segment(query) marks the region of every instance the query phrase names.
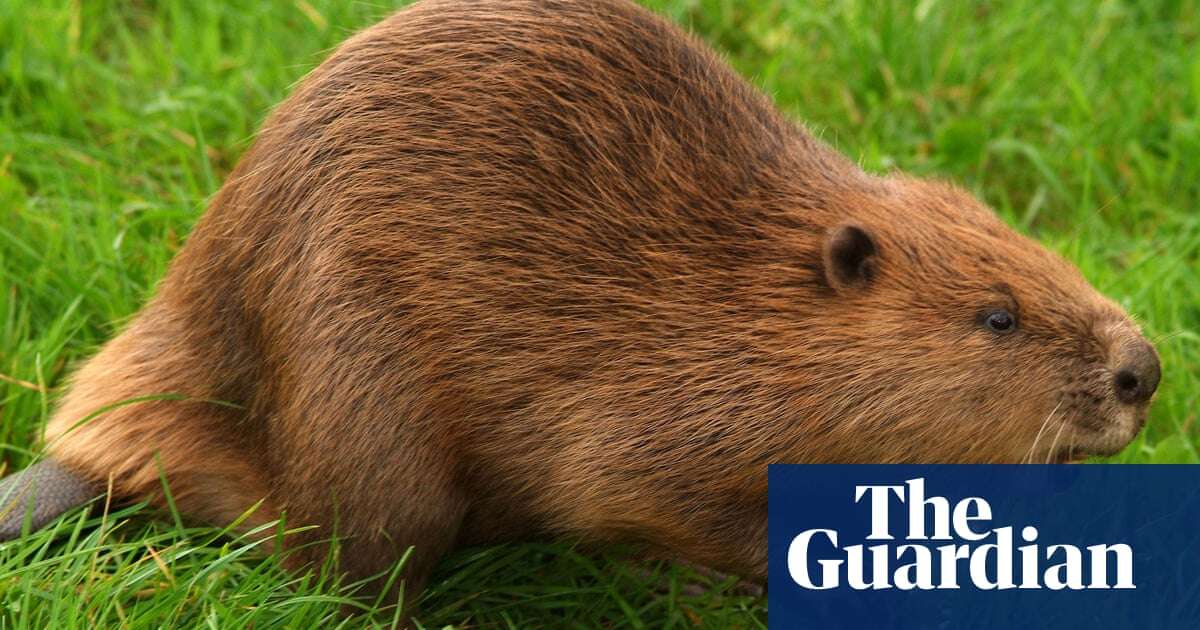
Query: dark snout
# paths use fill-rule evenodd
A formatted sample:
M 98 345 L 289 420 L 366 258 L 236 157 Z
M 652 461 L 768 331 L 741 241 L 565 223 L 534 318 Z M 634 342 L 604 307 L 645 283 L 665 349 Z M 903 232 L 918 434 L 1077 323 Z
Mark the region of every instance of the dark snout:
M 1117 397 L 1123 404 L 1138 405 L 1147 403 L 1156 391 L 1161 377 L 1161 368 L 1157 352 L 1151 344 L 1143 339 L 1125 345 L 1114 363 L 1114 389 Z

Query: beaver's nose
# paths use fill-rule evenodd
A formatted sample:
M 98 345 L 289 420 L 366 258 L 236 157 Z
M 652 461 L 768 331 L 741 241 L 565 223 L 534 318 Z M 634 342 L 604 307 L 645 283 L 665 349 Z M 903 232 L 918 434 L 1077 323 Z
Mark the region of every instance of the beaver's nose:
M 1117 397 L 1121 402 L 1128 404 L 1141 404 L 1147 402 L 1155 392 L 1160 380 L 1161 368 L 1156 351 L 1149 342 L 1143 340 L 1125 347 L 1114 373 L 1114 386 Z

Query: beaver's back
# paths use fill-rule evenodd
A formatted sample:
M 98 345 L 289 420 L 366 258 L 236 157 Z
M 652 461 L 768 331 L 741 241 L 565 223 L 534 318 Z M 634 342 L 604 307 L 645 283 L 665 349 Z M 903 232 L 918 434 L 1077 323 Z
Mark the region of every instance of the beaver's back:
M 406 273 L 403 268 L 449 260 L 456 264 L 482 260 L 493 277 L 498 266 L 558 273 L 570 269 L 578 278 L 643 283 L 661 279 L 664 254 L 688 255 L 688 263 L 728 267 L 767 253 L 753 247 L 754 236 L 764 230 L 808 228 L 793 192 L 802 189 L 813 206 L 823 206 L 822 188 L 846 189 L 863 176 L 854 167 L 777 116 L 770 104 L 703 48 L 666 23 L 625 2 L 422 2 L 349 40 L 277 110 L 193 236 L 193 241 L 223 240 L 215 249 L 225 257 L 232 241 L 248 267 L 297 267 L 312 259 L 311 272 L 342 264 L 369 271 L 377 266 L 389 278 Z M 253 281 L 248 291 L 270 290 Z

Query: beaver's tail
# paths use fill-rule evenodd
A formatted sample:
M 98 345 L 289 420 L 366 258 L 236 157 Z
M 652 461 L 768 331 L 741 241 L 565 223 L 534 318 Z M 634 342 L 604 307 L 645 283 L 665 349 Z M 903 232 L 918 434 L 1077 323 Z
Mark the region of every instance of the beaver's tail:
M 0 541 L 11 540 L 20 536 L 28 523 L 29 531 L 40 529 L 70 509 L 80 506 L 103 494 L 103 490 L 51 459 L 45 459 L 0 480 Z

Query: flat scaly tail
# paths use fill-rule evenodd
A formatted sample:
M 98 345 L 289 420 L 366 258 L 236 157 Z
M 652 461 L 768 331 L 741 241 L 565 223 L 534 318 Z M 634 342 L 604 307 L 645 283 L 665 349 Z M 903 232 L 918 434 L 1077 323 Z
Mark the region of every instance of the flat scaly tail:
M 45 459 L 0 480 L 0 541 L 13 540 L 21 535 L 27 521 L 30 532 L 42 528 L 64 513 L 103 494 L 103 490 L 62 466 L 52 459 Z

